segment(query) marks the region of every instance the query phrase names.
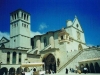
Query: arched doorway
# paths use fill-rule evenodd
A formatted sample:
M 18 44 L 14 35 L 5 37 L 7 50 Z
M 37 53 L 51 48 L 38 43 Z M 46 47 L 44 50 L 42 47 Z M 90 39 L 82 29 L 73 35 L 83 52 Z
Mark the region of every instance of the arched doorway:
M 95 73 L 94 67 L 92 62 L 91 64 L 90 62 L 90 71 L 91 73 Z
M 5 67 L 4 67 L 0 69 L 0 75 L 3 75 L 5 72 L 5 75 L 7 75 L 8 69 Z
M 50 70 L 54 71 L 56 74 L 56 60 L 53 54 L 49 54 L 45 57 L 44 57 L 42 61 L 45 63 L 45 70 L 48 70 L 50 73 Z
M 22 67 L 18 67 L 17 69 L 17 73 L 18 75 L 21 74 L 22 70 L 23 71 Z
M 88 73 L 90 73 L 90 70 L 88 64 L 86 62 L 86 68 L 88 69 Z
M 100 67 L 98 63 L 96 61 L 95 65 L 95 69 L 96 73 L 100 73 Z
M 80 69 L 83 74 L 83 71 L 84 65 L 82 64 L 80 64 Z
M 15 68 L 13 67 L 12 66 L 9 70 L 9 75 L 15 75 Z
M 29 72 L 29 68 L 27 67 L 25 67 L 24 70 L 24 72 Z

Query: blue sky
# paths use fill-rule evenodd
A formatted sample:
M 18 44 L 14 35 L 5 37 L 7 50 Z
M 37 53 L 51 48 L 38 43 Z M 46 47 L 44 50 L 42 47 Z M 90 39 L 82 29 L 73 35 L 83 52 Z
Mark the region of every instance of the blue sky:
M 15 10 L 20 8 L 30 13 L 31 15 L 31 36 L 33 36 L 37 34 L 46 33 L 48 31 L 57 30 L 63 28 L 61 27 L 66 27 L 66 20 L 70 20 L 69 19 L 73 21 L 75 14 L 77 16 L 80 23 L 85 34 L 85 36 L 86 44 L 91 45 L 100 45 L 100 34 L 99 29 L 100 31 L 100 0 L 0 0 L 0 39 L 3 35 L 4 36 L 8 38 L 9 38 L 10 28 L 10 12 L 14 11 Z

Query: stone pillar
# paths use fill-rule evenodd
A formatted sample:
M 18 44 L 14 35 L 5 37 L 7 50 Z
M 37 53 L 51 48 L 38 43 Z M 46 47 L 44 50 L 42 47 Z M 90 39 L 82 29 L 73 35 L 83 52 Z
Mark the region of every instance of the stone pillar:
M 13 61 L 12 55 L 12 51 L 10 54 L 10 64 L 12 64 L 12 59 Z
M 16 56 L 16 64 L 19 64 L 19 53 L 17 53 Z

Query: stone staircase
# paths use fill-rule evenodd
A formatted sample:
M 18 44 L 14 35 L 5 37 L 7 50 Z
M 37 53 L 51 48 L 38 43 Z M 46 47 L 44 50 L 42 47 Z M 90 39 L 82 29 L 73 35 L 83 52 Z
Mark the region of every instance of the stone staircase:
M 91 59 L 96 58 L 100 58 L 100 50 L 94 49 L 83 49 L 85 50 L 81 51 L 74 56 L 73 57 L 72 59 L 71 59 L 67 62 L 56 72 L 61 73 L 65 72 L 65 69 L 68 68 L 69 70 L 70 67 L 72 68 L 74 67 L 71 67 L 73 64 L 75 66 L 76 65 L 80 65 L 77 63 L 83 60 Z M 74 69 L 75 69 L 76 68 L 74 68 Z
M 75 55 L 67 62 L 61 67 L 57 70 L 58 73 L 63 69 L 76 58 L 84 51 L 82 50 L 81 50 Z

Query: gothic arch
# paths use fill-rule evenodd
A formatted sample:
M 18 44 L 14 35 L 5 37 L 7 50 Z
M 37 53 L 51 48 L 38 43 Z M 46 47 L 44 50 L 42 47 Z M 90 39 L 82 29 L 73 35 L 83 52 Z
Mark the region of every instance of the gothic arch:
M 86 63 L 86 68 L 88 69 L 88 73 L 90 73 L 89 65 Z
M 9 70 L 9 75 L 15 75 L 15 68 L 13 67 L 12 66 Z
M 10 64 L 10 52 L 7 52 L 7 64 Z
M 90 63 L 90 71 L 91 73 L 95 73 L 95 69 L 94 68 L 93 63 Z
M 81 44 L 78 45 L 78 50 L 83 50 L 83 48 Z
M 52 70 L 56 73 L 56 60 L 54 55 L 50 53 L 50 54 L 45 55 L 42 60 L 45 64 L 45 69 L 49 71 L 49 73 L 51 69 Z
M 47 38 L 45 36 L 43 39 L 44 45 L 45 48 L 47 45 Z
M 22 70 L 23 71 L 22 67 L 18 67 L 17 69 L 17 73 L 18 75 L 21 74 Z
M 96 73 L 100 73 L 100 67 L 98 63 L 96 61 L 95 64 L 95 69 Z
M 29 72 L 29 68 L 27 67 L 25 67 L 24 70 L 24 72 Z
M 83 71 L 84 65 L 82 64 L 80 64 L 80 69 L 83 74 Z
M 7 75 L 8 69 L 5 67 L 4 67 L 0 69 L 0 75 L 3 75 L 5 72 L 5 75 Z
M 16 52 L 13 52 L 13 58 L 12 63 L 15 64 L 16 64 Z

